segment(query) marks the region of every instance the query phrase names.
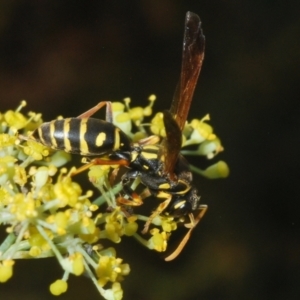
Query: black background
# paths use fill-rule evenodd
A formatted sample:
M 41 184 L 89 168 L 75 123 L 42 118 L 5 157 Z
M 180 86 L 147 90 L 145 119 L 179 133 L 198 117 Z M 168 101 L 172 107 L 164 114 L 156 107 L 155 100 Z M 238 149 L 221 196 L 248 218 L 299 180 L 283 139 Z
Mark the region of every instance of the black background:
M 206 56 L 190 112 L 190 118 L 200 118 L 209 112 L 216 132 L 221 138 L 226 150 L 221 157 L 230 165 L 231 173 L 229 179 L 210 181 L 195 175 L 195 182 L 201 192 L 202 202 L 208 204 L 209 209 L 181 256 L 173 262 L 165 263 L 153 252 L 149 251 L 128 238 L 116 247 L 119 255 L 131 265 L 132 271 L 123 283 L 125 299 L 165 299 L 300 299 L 300 285 L 299 194 L 297 185 L 299 178 L 299 77 L 295 76 L 300 66 L 300 37 L 299 1 L 240 0 L 216 1 L 212 0 L 194 1 L 141 0 L 103 1 L 0 1 L 0 91 L 1 111 L 15 108 L 22 98 L 28 101 L 28 110 L 43 111 L 45 120 L 53 119 L 58 115 L 77 116 L 101 100 L 121 100 L 130 95 L 133 104 L 146 105 L 148 96 L 153 93 L 157 94 L 156 110 L 169 108 L 180 72 L 183 26 L 186 11 L 193 11 L 201 17 L 206 38 Z M 0 294 L 2 299 L 54 299 L 48 291 L 48 285 L 61 276 L 62 272 L 55 259 L 17 261 L 12 280 L 0 286 Z M 69 291 L 59 299 L 96 299 L 101 298 L 88 278 L 72 276 L 69 282 Z

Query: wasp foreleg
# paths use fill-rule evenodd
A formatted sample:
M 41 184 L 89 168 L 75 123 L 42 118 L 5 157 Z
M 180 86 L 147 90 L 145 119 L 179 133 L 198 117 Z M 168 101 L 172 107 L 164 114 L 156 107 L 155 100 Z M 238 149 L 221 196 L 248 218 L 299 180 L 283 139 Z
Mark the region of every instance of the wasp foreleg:
M 143 234 L 147 233 L 150 225 L 155 217 L 161 214 L 166 208 L 169 204 L 172 199 L 172 195 L 168 193 L 161 191 L 157 194 L 157 198 L 166 198 L 162 203 L 161 202 L 155 211 L 154 211 L 148 219 L 144 226 L 144 228 L 142 232 Z
M 202 218 L 207 210 L 207 205 L 200 205 L 198 214 L 195 219 L 194 216 L 191 212 L 189 215 L 190 220 L 191 222 L 190 223 L 185 225 L 187 228 L 190 228 L 181 241 L 177 247 L 171 254 L 166 257 L 165 256 L 165 261 L 170 261 L 176 258 L 181 252 L 185 246 L 189 239 L 191 235 L 192 231 L 196 226 Z

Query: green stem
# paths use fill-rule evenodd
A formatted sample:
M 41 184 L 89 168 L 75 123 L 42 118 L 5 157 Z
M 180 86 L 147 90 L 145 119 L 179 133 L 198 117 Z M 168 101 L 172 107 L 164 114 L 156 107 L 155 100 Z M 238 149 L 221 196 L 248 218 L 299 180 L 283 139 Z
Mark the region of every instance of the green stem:
M 193 165 L 190 164 L 189 167 L 192 172 L 203 176 L 206 177 L 208 177 L 205 175 L 205 171 L 201 170 L 203 169 L 198 168 Z
M 85 269 L 86 272 L 89 276 L 95 285 L 99 292 L 104 298 L 105 296 L 105 289 L 104 289 L 100 287 L 98 282 L 94 274 L 85 260 L 83 260 L 83 262 Z
M 147 248 L 148 248 L 148 241 L 140 236 L 139 234 L 135 233 L 133 236 L 134 238 L 144 246 Z
M 97 199 L 93 201 L 93 204 L 95 204 L 99 206 L 100 206 L 106 202 L 106 197 L 103 195 L 97 198 Z M 114 194 L 116 194 L 121 191 L 123 187 L 121 183 L 118 183 L 117 185 L 112 188 L 113 195 Z
M 47 234 L 44 230 L 44 229 L 41 225 L 37 225 L 36 228 L 37 228 L 39 232 L 42 236 L 47 242 L 50 246 L 52 250 L 56 256 L 59 262 L 63 261 L 63 257 L 60 252 L 59 252 L 57 248 L 50 238 L 49 238 Z

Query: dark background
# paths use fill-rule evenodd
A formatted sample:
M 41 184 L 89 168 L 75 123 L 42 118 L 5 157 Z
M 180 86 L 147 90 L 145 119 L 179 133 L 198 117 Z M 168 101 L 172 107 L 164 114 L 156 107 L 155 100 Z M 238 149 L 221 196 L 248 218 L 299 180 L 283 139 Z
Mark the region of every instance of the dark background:
M 58 115 L 77 116 L 101 100 L 121 100 L 130 95 L 133 104 L 145 105 L 150 94 L 155 93 L 158 99 L 155 105 L 156 109 L 165 109 L 169 107 L 180 72 L 183 25 L 186 11 L 190 10 L 200 15 L 206 37 L 206 56 L 189 117 L 200 118 L 209 111 L 216 132 L 221 138 L 226 150 L 220 157 L 230 165 L 231 174 L 227 180 L 209 181 L 195 175 L 195 182 L 201 191 L 202 203 L 208 204 L 209 209 L 181 256 L 173 262 L 165 263 L 153 252 L 149 251 L 128 238 L 116 247 L 119 255 L 131 265 L 132 271 L 123 283 L 125 299 L 176 299 L 300 299 L 299 182 L 299 77 L 295 76 L 300 66 L 300 3 L 296 1 L 239 0 L 215 1 L 211 0 L 195 1 L 140 0 L 104 1 L 10 1 L 0 1 L 0 91 L 1 111 L 17 107 L 21 99 L 28 100 L 28 109 L 43 112 L 45 120 L 53 119 Z M 55 259 L 17 261 L 14 276 L 8 283 L 0 285 L 0 294 L 2 299 L 55 299 L 48 293 L 48 285 L 61 276 L 62 272 Z M 72 276 L 69 282 L 69 291 L 58 299 L 99 299 L 98 293 L 88 278 Z

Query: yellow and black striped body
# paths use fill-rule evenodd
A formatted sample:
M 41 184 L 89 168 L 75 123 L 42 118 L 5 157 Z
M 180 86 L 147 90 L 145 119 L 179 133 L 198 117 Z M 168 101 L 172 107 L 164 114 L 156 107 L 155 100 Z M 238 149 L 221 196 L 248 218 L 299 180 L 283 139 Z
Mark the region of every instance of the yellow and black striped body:
M 162 164 L 163 160 L 161 154 L 162 153 L 160 145 L 145 145 L 141 146 L 137 145 L 133 145 L 131 153 L 131 157 L 130 168 L 141 171 L 145 171 L 156 175 L 161 175 L 162 168 L 163 166 Z
M 69 153 L 78 154 L 85 156 L 101 156 L 117 150 L 126 151 L 131 151 L 131 143 L 126 134 L 113 124 L 100 119 L 90 118 L 66 118 L 68 119 L 54 120 L 43 124 L 33 132 L 31 137 L 35 140 L 45 145 L 54 149 L 64 150 Z
M 121 130 L 112 123 L 100 119 L 90 118 L 68 118 L 66 119 L 54 120 L 43 124 L 32 133 L 31 138 L 51 148 L 85 156 L 106 156 L 113 162 L 120 160 L 128 161 L 127 167 L 130 169 L 122 176 L 123 190 L 128 196 L 132 195 L 133 191 L 130 186 L 133 180 L 139 177 L 142 184 L 148 188 L 151 194 L 161 200 L 167 196 L 171 197 L 171 201 L 165 211 L 170 214 L 179 217 L 183 216 L 198 208 L 199 198 L 196 189 L 191 185 L 192 181 L 192 176 L 188 164 L 182 155 L 179 154 L 174 170 L 174 178 L 171 179 L 169 175 L 164 172 L 164 163 L 165 161 L 163 145 L 157 144 L 142 145 L 140 144 L 132 144 L 128 136 Z

